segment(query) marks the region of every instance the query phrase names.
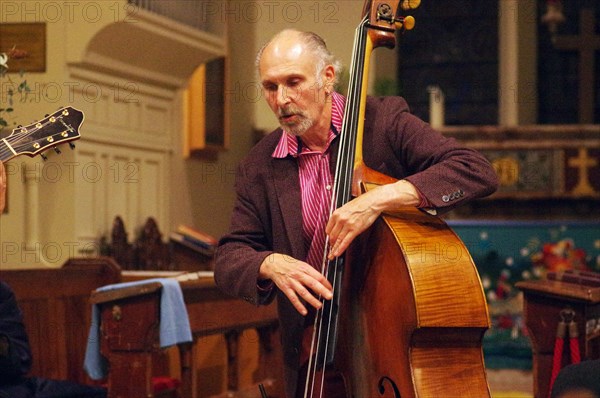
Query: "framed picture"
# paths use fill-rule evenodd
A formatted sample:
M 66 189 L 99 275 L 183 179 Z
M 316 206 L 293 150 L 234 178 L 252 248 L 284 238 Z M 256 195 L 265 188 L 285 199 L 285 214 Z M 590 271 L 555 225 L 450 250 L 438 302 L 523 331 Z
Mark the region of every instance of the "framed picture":
M 0 53 L 5 53 L 9 54 L 9 73 L 32 72 L 46 72 L 46 23 L 0 23 Z

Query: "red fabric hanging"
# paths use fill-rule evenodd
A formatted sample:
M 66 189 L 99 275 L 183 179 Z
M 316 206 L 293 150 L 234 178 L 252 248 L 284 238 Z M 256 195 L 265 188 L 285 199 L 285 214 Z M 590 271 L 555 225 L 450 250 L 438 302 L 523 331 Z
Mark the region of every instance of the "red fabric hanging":
M 548 393 L 548 398 L 550 398 L 553 385 L 556 378 L 561 370 L 565 339 L 567 330 L 567 321 L 568 323 L 569 345 L 570 358 L 571 364 L 575 364 L 581 361 L 577 324 L 574 320 L 575 315 L 573 310 L 567 309 L 560 312 L 561 319 L 558 324 L 554 351 L 553 356 L 553 364 L 551 376 Z

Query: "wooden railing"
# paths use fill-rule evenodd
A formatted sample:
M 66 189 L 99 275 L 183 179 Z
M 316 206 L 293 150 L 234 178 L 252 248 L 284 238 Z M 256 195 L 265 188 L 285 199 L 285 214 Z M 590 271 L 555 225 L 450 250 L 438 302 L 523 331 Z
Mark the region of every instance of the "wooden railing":
M 140 9 L 172 20 L 201 31 L 219 36 L 223 35 L 223 26 L 225 26 L 222 19 L 229 13 L 239 12 L 240 5 L 233 4 L 228 6 L 227 2 L 206 0 L 171 0 L 167 1 L 161 0 L 128 0 L 129 4 L 136 8 L 136 11 Z

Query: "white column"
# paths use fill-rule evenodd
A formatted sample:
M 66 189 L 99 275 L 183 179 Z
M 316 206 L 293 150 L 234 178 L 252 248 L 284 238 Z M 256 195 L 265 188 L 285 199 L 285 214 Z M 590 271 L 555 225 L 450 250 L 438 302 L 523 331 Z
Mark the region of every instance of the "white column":
M 41 263 L 45 265 L 42 259 L 40 228 L 40 207 L 39 184 L 42 177 L 42 170 L 43 164 L 39 162 L 35 162 L 27 163 L 23 162 L 22 178 L 24 183 L 24 225 L 24 239 L 21 243 L 21 261 L 39 268 Z
M 498 95 L 499 117 L 498 124 L 503 125 L 519 125 L 536 123 L 537 119 L 537 28 L 539 21 L 535 0 L 499 0 L 499 74 Z

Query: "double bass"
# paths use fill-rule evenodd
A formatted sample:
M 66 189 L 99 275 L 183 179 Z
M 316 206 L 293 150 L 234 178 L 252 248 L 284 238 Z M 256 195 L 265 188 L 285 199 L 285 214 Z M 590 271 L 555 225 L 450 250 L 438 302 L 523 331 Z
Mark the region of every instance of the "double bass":
M 322 300 L 324 306 L 316 313 L 310 359 L 306 365 L 304 380 L 298 386 L 297 398 L 450 397 L 489 397 L 490 393 L 486 378 L 481 344 L 483 335 L 490 325 L 485 297 L 476 267 L 465 245 L 443 220 L 414 208 L 406 207 L 382 214 L 376 222 L 351 245 L 345 255 L 330 261 L 324 260 L 323 269 L 334 289 L 333 300 Z M 367 167 L 363 161 L 362 146 L 369 62 L 372 51 L 379 47 L 394 48 L 396 30 L 410 30 L 414 25 L 414 18 L 402 14 L 419 6 L 420 0 L 367 0 L 363 10 L 363 17 L 356 30 L 347 99 L 334 180 L 332 211 L 371 188 L 396 181 Z

